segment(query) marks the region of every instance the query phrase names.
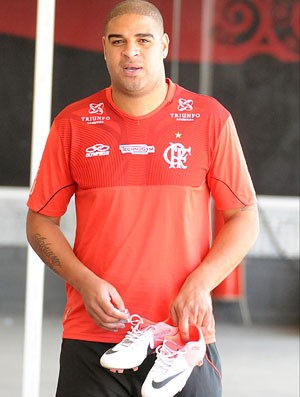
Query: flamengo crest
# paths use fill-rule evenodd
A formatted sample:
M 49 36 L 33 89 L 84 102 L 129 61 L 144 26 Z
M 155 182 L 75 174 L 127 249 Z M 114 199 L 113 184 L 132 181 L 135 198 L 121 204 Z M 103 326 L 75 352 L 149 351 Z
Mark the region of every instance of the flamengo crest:
M 168 146 L 164 152 L 163 156 L 165 160 L 169 165 L 169 168 L 186 169 L 187 167 L 185 164 L 189 155 L 191 155 L 191 147 L 187 148 L 184 147 L 183 144 L 179 143 L 171 143 L 170 141 L 170 146 Z

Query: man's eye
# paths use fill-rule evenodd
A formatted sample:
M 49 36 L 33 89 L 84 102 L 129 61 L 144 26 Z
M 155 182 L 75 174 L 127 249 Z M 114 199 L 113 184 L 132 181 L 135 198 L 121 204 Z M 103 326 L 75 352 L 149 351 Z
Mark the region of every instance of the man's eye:
M 113 40 L 112 43 L 114 45 L 121 45 L 123 42 L 123 40 L 119 39 L 121 40 Z

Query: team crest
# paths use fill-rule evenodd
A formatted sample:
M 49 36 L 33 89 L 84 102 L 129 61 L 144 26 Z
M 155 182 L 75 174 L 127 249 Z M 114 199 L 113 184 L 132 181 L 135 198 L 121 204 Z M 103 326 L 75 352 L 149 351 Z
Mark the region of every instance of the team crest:
M 187 161 L 187 157 L 191 155 L 191 147 L 187 148 L 184 147 L 183 144 L 179 143 L 174 143 L 170 142 L 170 146 L 168 146 L 164 152 L 163 156 L 165 160 L 169 165 L 169 168 L 183 169 L 187 169 L 186 163 Z

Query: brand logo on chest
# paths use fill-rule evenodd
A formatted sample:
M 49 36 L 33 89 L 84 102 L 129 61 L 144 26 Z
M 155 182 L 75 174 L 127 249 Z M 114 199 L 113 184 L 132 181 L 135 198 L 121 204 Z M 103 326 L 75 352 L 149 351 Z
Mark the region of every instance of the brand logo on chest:
M 119 148 L 122 154 L 144 155 L 146 155 L 150 153 L 155 153 L 155 147 L 153 146 L 149 146 L 145 144 L 132 144 L 128 145 L 120 145 Z
M 89 109 L 88 111 L 89 115 L 85 116 L 81 116 L 81 121 L 84 122 L 89 125 L 102 124 L 106 121 L 110 121 L 110 116 L 104 114 L 104 103 L 100 102 L 102 103 L 90 103 L 89 105 Z
M 91 157 L 106 156 L 110 154 L 110 147 L 107 145 L 100 144 L 96 144 L 92 146 L 87 148 L 85 152 L 86 152 L 86 156 L 87 158 Z
M 201 117 L 200 113 L 193 112 L 194 108 L 194 104 L 192 99 L 179 98 L 178 101 L 177 112 L 171 113 L 170 116 L 171 118 L 175 118 L 177 122 L 178 121 L 195 121 L 193 120 L 198 119 Z

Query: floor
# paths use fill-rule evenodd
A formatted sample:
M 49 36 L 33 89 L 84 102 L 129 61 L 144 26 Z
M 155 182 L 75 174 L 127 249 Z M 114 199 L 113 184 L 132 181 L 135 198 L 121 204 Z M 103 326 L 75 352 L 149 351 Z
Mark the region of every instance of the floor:
M 222 323 L 217 326 L 218 347 L 222 358 L 223 368 L 223 397 L 299 397 L 299 331 L 296 327 L 246 326 L 235 324 L 231 325 Z M 0 317 L 0 375 L 0 397 L 22 397 L 22 362 L 24 321 L 22 317 Z M 40 391 L 40 397 L 54 397 L 57 374 L 61 332 L 60 319 L 56 317 L 48 317 L 44 319 L 43 328 L 42 357 Z

